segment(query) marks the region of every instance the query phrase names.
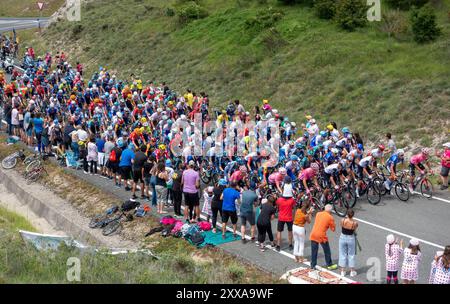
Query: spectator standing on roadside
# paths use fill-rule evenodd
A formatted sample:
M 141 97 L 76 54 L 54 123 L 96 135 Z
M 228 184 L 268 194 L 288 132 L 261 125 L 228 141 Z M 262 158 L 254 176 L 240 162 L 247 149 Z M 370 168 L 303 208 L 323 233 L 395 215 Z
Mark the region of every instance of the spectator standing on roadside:
M 315 269 L 317 263 L 318 247 L 320 243 L 324 251 L 327 268 L 329 270 L 333 270 L 337 269 L 337 265 L 332 262 L 330 246 L 329 245 L 327 234 L 328 229 L 334 232 L 335 230 L 335 224 L 333 216 L 330 214 L 333 208 L 331 204 L 327 204 L 324 211 L 316 213 L 316 216 L 313 228 L 310 235 L 311 245 L 311 269 Z
M 208 186 L 210 187 L 205 188 L 203 194 L 203 202 L 202 213 L 206 214 L 207 216 L 208 223 L 212 215 L 212 211 L 211 206 L 214 195 L 213 191 L 214 187 L 212 186 Z
M 358 223 L 353 219 L 354 213 L 353 209 L 348 209 L 347 214 L 345 218 L 341 220 L 341 228 L 342 226 L 341 234 L 339 240 L 339 265 L 341 268 L 341 276 L 346 276 L 346 268 L 350 268 L 350 276 L 352 277 L 356 276 L 355 266 L 356 244 L 356 239 L 355 232 L 358 227 Z
M 383 152 L 387 155 L 390 154 L 392 155 L 395 154 L 396 150 L 397 150 L 396 145 L 392 137 L 391 133 L 387 132 L 389 133 L 386 133 L 386 137 L 387 141 L 388 141 L 386 147 L 387 145 L 387 151 Z
M 272 232 L 271 224 L 271 220 L 273 220 L 275 216 L 276 210 L 274 206 L 275 204 L 275 198 L 272 196 L 270 196 L 266 199 L 262 199 L 261 204 L 261 210 L 257 220 L 258 237 L 258 241 L 261 251 L 264 252 L 265 250 L 265 239 L 267 234 L 271 243 L 272 247 L 277 247 L 276 243 L 274 242 L 274 238 Z
M 165 200 L 167 196 L 167 182 L 169 179 L 168 172 L 166 171 L 166 167 L 164 162 L 160 162 L 156 164 L 157 171 L 156 169 L 156 181 L 157 203 L 157 213 L 159 214 L 163 214 L 168 212 L 164 211 L 164 206 Z
M 143 199 L 145 198 L 144 189 L 145 191 L 144 180 L 144 165 L 147 160 L 147 155 L 145 154 L 146 150 L 146 146 L 142 145 L 139 150 L 135 153 L 134 157 L 132 160 L 132 173 L 133 177 L 132 198 L 137 200 L 136 191 L 138 183 L 140 183 L 141 191 L 141 198 Z
M 431 265 L 431 269 L 430 273 L 429 284 L 450 284 L 450 246 L 446 246 L 444 251 L 438 251 Z
M 240 198 L 240 190 L 238 186 L 235 182 L 232 182 L 228 188 L 224 189 L 223 193 L 221 198 L 223 202 L 222 207 L 222 238 L 225 239 L 226 227 L 229 219 L 231 219 L 233 230 L 233 238 L 237 238 L 236 230 L 237 228 L 237 224 L 238 218 L 236 205 L 239 204 Z
M 106 176 L 106 165 L 105 167 L 106 162 L 105 157 L 105 153 L 104 148 L 106 143 L 103 135 L 97 134 L 96 142 L 98 154 L 98 164 L 100 167 L 100 172 L 101 176 Z
M 305 238 L 306 234 L 305 225 L 311 223 L 311 218 L 313 209 L 308 201 L 305 201 L 302 207 L 297 209 L 295 213 L 293 227 L 294 249 L 293 253 L 295 257 L 297 262 L 300 263 L 304 262 L 304 246 Z
M 135 145 L 131 144 L 122 152 L 119 163 L 120 179 L 119 184 L 123 183 L 125 185 L 125 189 L 126 191 L 130 191 L 131 189 L 128 185 L 128 180 L 132 179 L 131 178 L 132 162 L 130 161 L 134 158 L 135 154 L 133 150 L 134 146 Z
M 255 234 L 256 230 L 255 221 L 255 214 L 254 210 L 255 204 L 258 200 L 258 197 L 256 193 L 253 184 L 248 188 L 246 187 L 242 194 L 241 204 L 240 207 L 241 229 L 242 242 L 245 244 L 247 241 L 245 237 L 246 227 L 247 221 L 250 225 L 250 231 L 251 241 L 254 242 L 255 240 Z
M 387 273 L 386 282 L 387 284 L 391 284 L 392 280 L 396 284 L 398 284 L 398 274 L 400 258 L 401 254 L 403 251 L 403 239 L 399 242 L 395 239 L 394 235 L 391 234 L 386 237 L 387 242 L 385 246 L 386 268 Z
M 95 143 L 95 138 L 93 137 L 91 137 L 90 141 L 87 146 L 87 160 L 89 163 L 90 164 L 89 169 L 89 173 L 92 175 L 97 174 L 97 170 L 98 154 L 97 146 Z
M 289 249 L 293 251 L 293 211 L 296 204 L 295 200 L 293 198 L 293 194 L 292 181 L 290 177 L 286 175 L 284 182 L 283 191 L 282 196 L 277 199 L 276 204 L 278 208 L 279 216 L 278 215 L 277 234 L 277 243 L 276 250 L 279 251 L 281 250 L 281 235 L 284 229 L 284 225 L 287 224 L 288 233 Z
M 194 170 L 195 163 L 192 159 L 188 164 L 188 169 L 183 172 L 181 184 L 182 184 L 185 203 L 186 208 L 184 213 L 185 219 L 194 222 L 199 219 L 199 194 L 198 190 L 200 189 L 200 177 L 198 172 Z
M 44 121 L 41 117 L 41 113 L 37 113 L 35 118 L 33 120 L 33 127 L 34 133 L 36 137 L 37 142 L 37 146 L 39 153 L 42 153 L 43 152 L 42 143 L 42 134 L 44 127 Z
M 401 273 L 401 279 L 403 280 L 403 284 L 414 284 L 418 280 L 419 274 L 419 264 L 421 260 L 422 256 L 419 245 L 419 241 L 414 238 L 410 240 L 408 248 L 403 251 L 404 257 Z
M 215 187 L 214 186 L 213 192 L 214 196 L 211 204 L 212 218 L 212 232 L 215 233 L 217 232 L 216 226 L 217 224 L 217 218 L 219 212 L 222 219 L 222 206 L 223 202 L 221 197 L 223 192 L 226 187 L 227 183 L 226 179 L 220 179 Z
M 450 168 L 450 142 L 448 142 L 443 145 L 444 149 L 441 156 L 437 154 L 437 156 L 441 158 L 441 170 L 440 175 L 442 183 L 441 187 L 439 189 L 444 190 L 448 189 L 448 179 Z
M 153 187 L 151 183 L 152 176 L 152 172 L 156 167 L 155 162 L 155 158 L 153 155 L 149 155 L 151 156 L 148 156 L 147 160 L 144 164 L 144 174 L 145 190 L 145 194 L 147 199 L 152 201 L 153 203 L 154 196 L 156 197 L 156 195 L 153 191 Z M 152 197 L 150 200 L 150 189 L 152 192 Z M 156 199 L 155 198 L 155 202 L 156 202 Z
M 182 169 L 180 169 L 180 168 L 182 164 L 179 164 L 177 169 L 176 167 L 172 177 L 173 181 L 172 190 L 172 192 L 174 207 L 174 215 L 182 217 L 183 215 L 181 209 L 182 199 L 183 193 L 181 185 L 182 173 Z
M 114 141 L 113 143 L 112 137 L 107 136 L 106 139 L 106 141 L 104 147 L 105 168 L 105 175 L 110 179 L 112 179 L 113 178 L 112 173 L 110 161 L 110 157 L 111 153 L 115 146 Z

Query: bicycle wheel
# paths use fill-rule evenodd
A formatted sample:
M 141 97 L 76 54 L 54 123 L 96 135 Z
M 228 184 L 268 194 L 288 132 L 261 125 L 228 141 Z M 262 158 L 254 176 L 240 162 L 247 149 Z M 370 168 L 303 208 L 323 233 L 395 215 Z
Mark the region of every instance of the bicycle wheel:
M 380 194 L 382 196 L 386 195 L 388 191 L 384 185 L 384 181 L 380 178 L 375 178 L 373 181 L 374 186 L 377 187 Z
M 431 183 L 428 179 L 423 179 L 421 182 L 420 186 L 421 194 L 425 197 L 429 199 L 432 198 L 433 192 L 433 187 Z
M 27 166 L 25 171 L 28 172 L 34 171 L 33 170 L 38 168 L 41 167 L 41 161 L 37 159 L 32 161 L 31 161 Z
M 26 157 L 23 162 L 26 166 L 35 160 L 35 156 L 33 155 Z
M 2 160 L 2 167 L 5 169 L 9 169 L 7 170 L 14 168 L 17 164 L 17 158 L 15 157 L 9 157 L 9 156 Z
M 356 205 L 357 199 L 355 191 L 355 189 L 349 186 L 345 188 L 342 193 L 342 197 L 346 200 L 348 207 L 348 208 L 352 208 Z
M 320 200 L 315 197 L 311 197 L 312 201 L 311 203 L 314 208 L 312 215 L 313 217 L 319 212 L 324 210 L 324 207 Z
M 217 173 L 216 172 L 213 176 L 213 183 L 216 184 L 217 184 L 220 179 L 220 175 Z
M 410 193 L 407 185 L 403 183 L 396 183 L 396 184 L 394 187 L 395 193 L 399 200 L 403 201 L 407 201 L 409 199 L 410 195 Z
M 334 200 L 333 205 L 334 210 L 340 217 L 344 217 L 347 213 L 348 207 L 348 205 L 346 201 L 341 194 L 340 196 L 338 197 Z
M 106 226 L 103 228 L 102 233 L 105 236 L 111 235 L 113 233 L 118 229 L 121 225 L 120 219 L 118 219 L 111 222 Z
M 381 200 L 381 195 L 377 187 L 372 183 L 370 183 L 367 187 L 366 189 L 367 199 L 371 205 L 377 205 Z
M 41 174 L 41 172 L 36 170 L 35 171 L 31 171 L 29 175 L 27 177 L 27 184 L 30 184 L 36 181 L 40 178 Z
M 89 227 L 93 229 L 96 228 L 98 228 L 102 221 L 103 221 L 107 218 L 106 217 L 105 215 L 95 215 L 91 220 L 89 224 Z

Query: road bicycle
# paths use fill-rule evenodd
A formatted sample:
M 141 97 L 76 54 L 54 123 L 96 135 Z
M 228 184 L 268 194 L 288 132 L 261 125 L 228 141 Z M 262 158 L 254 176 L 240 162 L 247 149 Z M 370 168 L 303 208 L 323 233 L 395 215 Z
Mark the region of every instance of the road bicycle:
M 418 176 L 414 178 L 413 189 L 414 191 L 419 185 L 420 187 L 420 194 L 426 198 L 431 199 L 433 196 L 434 187 L 428 177 L 430 175 L 426 172 L 423 173 Z M 410 179 L 411 176 L 408 171 L 403 177 L 402 181 L 406 181 L 405 182 L 406 185 Z
M 340 216 L 343 217 L 347 214 L 347 210 L 354 207 L 356 200 L 356 196 L 349 185 L 339 185 L 337 189 L 332 189 L 330 195 L 326 195 L 332 200 L 327 200 L 328 203 L 332 203 L 334 211 Z
M 302 204 L 308 201 L 309 202 L 311 207 L 313 207 L 313 211 L 312 215 L 313 217 L 319 212 L 324 210 L 324 205 L 318 197 L 322 196 L 321 195 L 321 192 L 317 191 L 318 190 L 312 187 L 308 193 L 301 195 L 301 193 L 300 192 L 296 193 L 297 208 L 301 208 Z
M 366 178 L 358 180 L 360 181 L 359 187 L 358 187 L 358 181 L 356 181 L 354 186 L 356 190 L 357 186 L 359 194 L 359 197 L 363 197 L 365 194 L 369 203 L 373 205 L 377 205 L 381 200 L 381 194 L 379 190 L 380 187 L 379 182 L 381 181 L 374 182 L 374 179 L 370 178 Z
M 113 218 L 104 226 L 102 230 L 102 234 L 105 236 L 109 236 L 110 235 L 118 230 L 120 231 L 122 228 L 122 222 L 125 221 L 131 221 L 134 217 L 130 214 L 125 213 L 127 212 L 122 211 L 120 214 Z
M 28 185 L 38 180 L 44 173 L 47 175 L 49 174 L 42 164 L 41 166 L 32 169 L 32 170 L 25 174 L 24 178 L 26 179 Z
M 220 178 L 220 173 L 218 169 L 213 164 L 209 163 L 205 163 L 203 167 L 202 165 L 200 176 L 201 179 L 204 184 L 211 184 L 211 180 L 216 185 Z
M 7 170 L 12 169 L 17 166 L 17 160 L 20 159 L 23 161 L 26 159 L 23 149 L 18 151 L 8 156 L 2 160 L 2 167 Z
M 98 228 L 104 228 L 112 219 L 113 214 L 114 214 L 119 210 L 119 206 L 114 206 L 110 208 L 109 208 L 105 213 L 94 216 L 89 223 L 89 227 L 93 229 Z

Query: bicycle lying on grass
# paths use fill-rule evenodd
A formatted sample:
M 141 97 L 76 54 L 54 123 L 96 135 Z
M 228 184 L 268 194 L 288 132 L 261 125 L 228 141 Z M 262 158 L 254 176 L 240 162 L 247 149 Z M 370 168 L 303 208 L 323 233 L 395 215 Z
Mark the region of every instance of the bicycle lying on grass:
M 24 155 L 24 150 L 20 150 L 6 157 L 2 160 L 2 167 L 7 170 L 12 169 L 17 166 L 17 160 L 20 159 L 23 161 L 26 160 L 25 153 Z
M 25 180 L 26 178 L 27 184 L 30 184 L 37 181 L 44 173 L 47 175 L 49 174 L 42 164 L 39 164 L 39 166 L 37 166 L 31 169 L 27 172 L 28 171 L 25 172 L 24 176 Z

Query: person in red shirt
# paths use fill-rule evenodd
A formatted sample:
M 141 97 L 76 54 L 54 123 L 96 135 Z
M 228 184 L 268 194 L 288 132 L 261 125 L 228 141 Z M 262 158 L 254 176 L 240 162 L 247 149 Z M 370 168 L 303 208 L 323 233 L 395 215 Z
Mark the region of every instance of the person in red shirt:
M 437 156 L 441 158 L 441 170 L 440 174 L 442 182 L 441 188 L 439 189 L 444 190 L 448 189 L 448 177 L 450 169 L 450 142 L 448 142 L 443 145 L 444 149 L 444 150 L 440 156 L 437 152 L 436 155 Z
M 285 223 L 287 225 L 288 231 L 289 249 L 293 251 L 293 211 L 296 204 L 295 200 L 293 198 L 293 192 L 292 181 L 290 177 L 286 175 L 284 182 L 284 184 L 282 196 L 277 199 L 276 204 L 278 208 L 278 214 L 277 236 L 277 243 L 276 250 L 280 252 L 281 246 L 281 233 L 283 232 Z

